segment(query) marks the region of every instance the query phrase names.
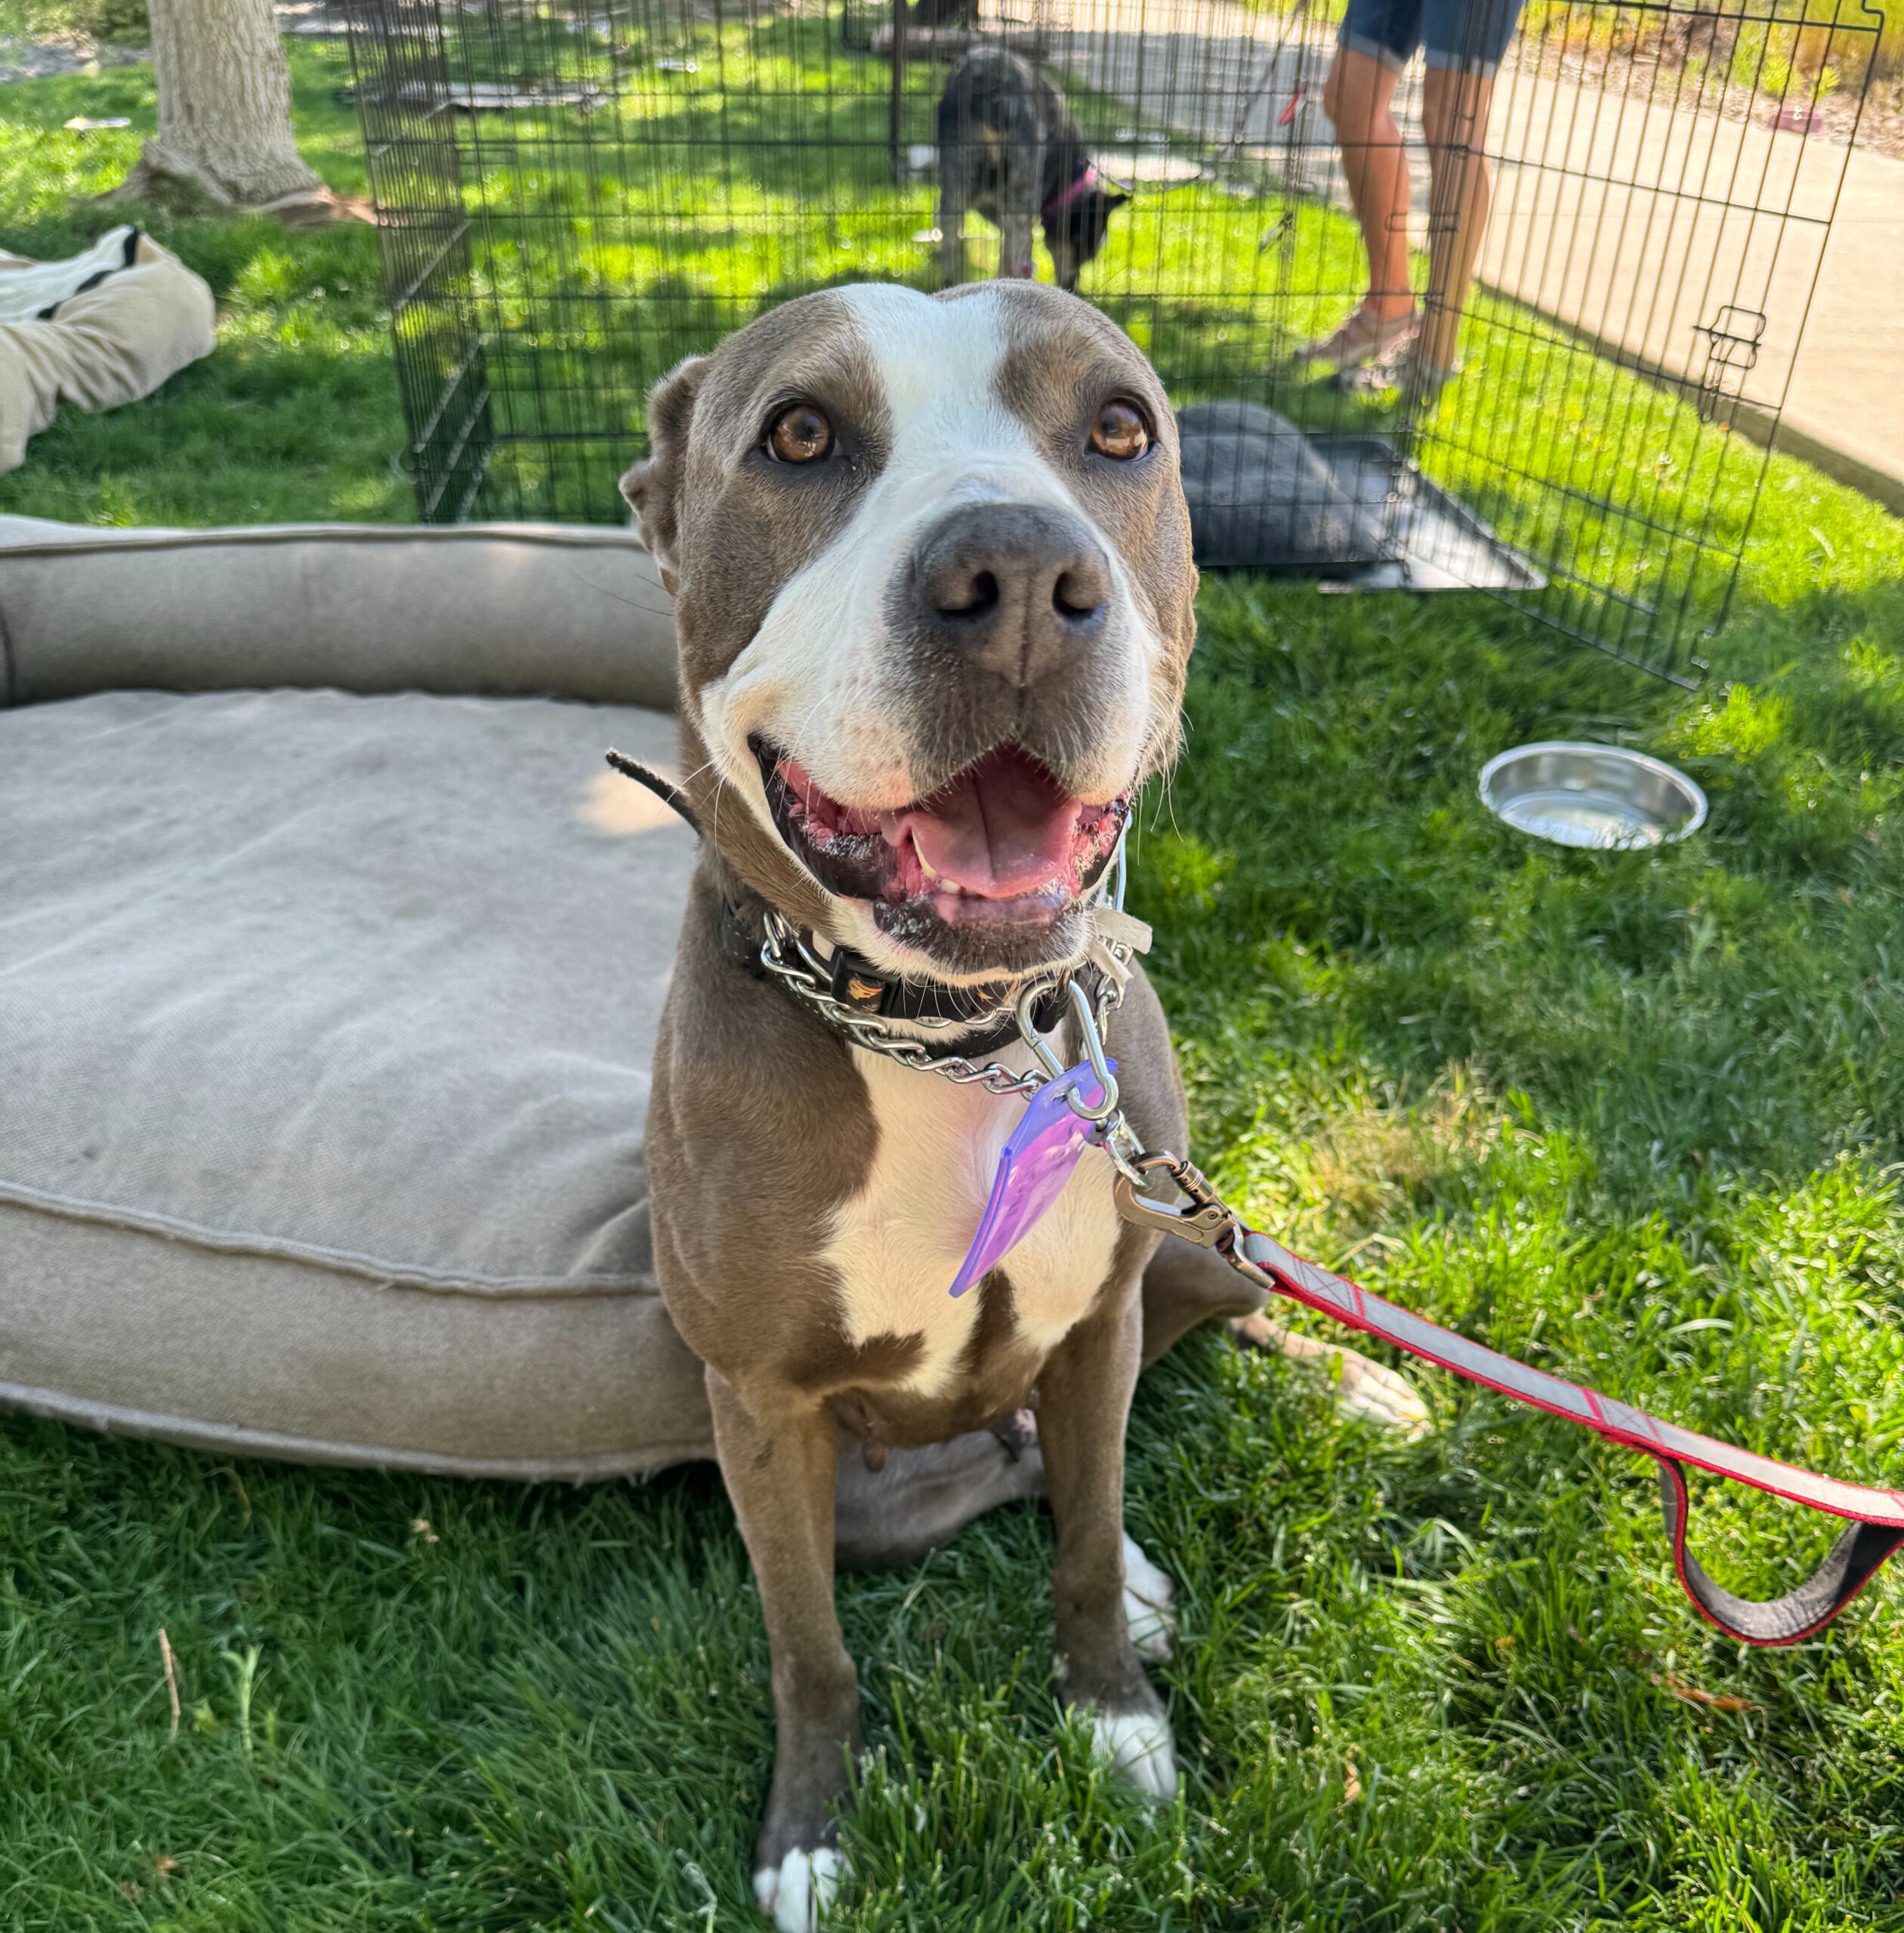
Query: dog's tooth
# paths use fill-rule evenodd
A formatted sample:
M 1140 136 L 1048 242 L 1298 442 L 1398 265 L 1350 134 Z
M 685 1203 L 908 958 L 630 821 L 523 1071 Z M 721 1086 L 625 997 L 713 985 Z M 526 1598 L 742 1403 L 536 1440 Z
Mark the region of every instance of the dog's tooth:
M 928 886 L 936 891 L 955 895 L 962 895 L 964 889 L 955 882 L 948 880 L 934 869 L 925 859 L 915 838 L 913 849 L 921 871 Z

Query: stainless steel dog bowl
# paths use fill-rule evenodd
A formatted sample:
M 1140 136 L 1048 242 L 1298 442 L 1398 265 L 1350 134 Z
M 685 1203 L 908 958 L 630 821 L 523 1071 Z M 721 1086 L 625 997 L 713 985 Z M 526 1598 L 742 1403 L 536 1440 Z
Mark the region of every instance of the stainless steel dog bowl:
M 1479 775 L 1481 799 L 1495 815 L 1519 831 L 1561 845 L 1594 849 L 1643 848 L 1684 838 L 1704 823 L 1708 806 L 1705 794 L 1690 778 L 1656 759 L 1622 748 L 1594 743 L 1554 741 L 1516 747 L 1489 760 Z

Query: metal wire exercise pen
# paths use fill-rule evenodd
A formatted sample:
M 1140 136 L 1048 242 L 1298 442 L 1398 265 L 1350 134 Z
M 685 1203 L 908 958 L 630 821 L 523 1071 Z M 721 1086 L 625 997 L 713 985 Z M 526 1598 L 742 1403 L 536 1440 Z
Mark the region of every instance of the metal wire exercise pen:
M 666 369 L 783 298 L 833 283 L 880 277 L 937 286 L 935 111 L 952 59 L 975 42 L 1008 46 L 1038 63 L 1061 88 L 1101 172 L 1134 193 L 1079 287 L 1149 352 L 1178 405 L 1230 399 L 1277 412 L 1324 461 L 1271 469 L 1263 491 L 1350 491 L 1361 566 L 1387 559 L 1391 581 L 1481 581 L 1572 635 L 1668 676 L 1683 676 L 1729 594 L 1801 338 L 1881 22 L 1860 0 L 1770 0 L 1712 8 L 1631 0 L 1530 0 L 1473 148 L 1492 165 L 1494 199 L 1460 334 L 1462 374 L 1438 394 L 1415 382 L 1357 394 L 1297 353 L 1356 307 L 1369 273 L 1335 130 L 1322 107 L 1337 29 L 1302 0 L 350 0 L 350 42 L 421 516 L 615 519 L 616 477 L 642 450 L 644 393 Z M 1427 165 L 1419 80 L 1404 79 L 1396 107 L 1409 146 L 1409 261 L 1432 310 L 1426 252 L 1460 217 Z M 1516 567 L 1477 580 L 1424 518 L 1442 495 Z M 1351 560 L 1301 540 L 1279 560 L 1328 575 Z M 977 260 L 997 245 L 973 218 Z

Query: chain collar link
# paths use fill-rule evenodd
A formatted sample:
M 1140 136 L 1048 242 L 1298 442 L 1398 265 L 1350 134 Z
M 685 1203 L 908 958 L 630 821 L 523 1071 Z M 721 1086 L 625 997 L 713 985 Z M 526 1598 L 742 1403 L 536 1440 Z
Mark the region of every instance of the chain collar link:
M 931 1042 L 898 1031 L 878 1018 L 851 1007 L 833 993 L 833 973 L 784 916 L 770 906 L 764 915 L 764 936 L 758 957 L 762 970 L 795 1000 L 850 1043 L 916 1071 L 933 1073 L 960 1085 L 979 1085 L 1000 1097 L 1030 1099 L 1063 1070 L 1030 1022 L 1037 1002 L 1053 991 L 1068 992 L 1093 1063 L 1100 1071 L 1110 1015 L 1121 1002 L 1132 957 L 1128 948 L 1100 938 L 1093 946 L 1100 979 L 1094 1008 L 1076 981 L 1073 968 L 1031 976 L 1019 984 L 1010 1004 L 1000 1003 L 999 1016 L 1015 1010 L 1020 1034 L 1034 1053 L 1034 1066 L 1022 1074 L 991 1060 L 980 1063 L 961 1055 L 934 1053 Z M 1093 894 L 1093 905 L 1106 902 L 1122 913 L 1128 876 L 1125 837 L 1121 834 L 1113 859 Z M 920 1022 L 915 1025 L 940 1028 L 954 1035 L 978 1031 L 978 1023 Z M 1116 1119 L 1115 1085 L 1106 1075 L 1104 1091 L 1111 1103 L 1099 1124 L 1101 1132 Z
M 980 1084 L 995 1095 L 1030 1098 L 1049 1078 L 1041 1067 L 1020 1075 L 993 1062 L 980 1065 L 958 1055 L 935 1056 L 927 1042 L 896 1031 L 875 1016 L 856 1011 L 832 993 L 830 974 L 795 930 L 771 908 L 765 914 L 765 936 L 758 957 L 763 970 L 797 1001 L 849 1042 L 917 1071 L 933 1072 L 960 1084 Z

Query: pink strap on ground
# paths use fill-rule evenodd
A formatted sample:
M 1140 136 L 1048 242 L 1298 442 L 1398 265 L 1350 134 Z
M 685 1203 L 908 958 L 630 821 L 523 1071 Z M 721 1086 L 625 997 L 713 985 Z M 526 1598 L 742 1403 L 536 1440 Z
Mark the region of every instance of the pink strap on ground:
M 1269 1287 L 1338 1321 L 1521 1402 L 1577 1423 L 1612 1441 L 1652 1456 L 1660 1463 L 1663 1507 L 1680 1579 L 1702 1614 L 1730 1635 L 1757 1645 L 1789 1645 L 1821 1629 L 1849 1603 L 1904 1538 L 1904 1493 L 1858 1485 L 1795 1468 L 1662 1421 L 1621 1401 L 1529 1367 L 1419 1317 L 1300 1258 L 1261 1232 L 1242 1231 L 1232 1257 Z M 1682 1466 L 1689 1463 L 1852 1522 L 1813 1577 L 1788 1596 L 1764 1604 L 1739 1599 L 1712 1582 L 1684 1547 L 1690 1509 Z

